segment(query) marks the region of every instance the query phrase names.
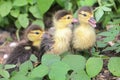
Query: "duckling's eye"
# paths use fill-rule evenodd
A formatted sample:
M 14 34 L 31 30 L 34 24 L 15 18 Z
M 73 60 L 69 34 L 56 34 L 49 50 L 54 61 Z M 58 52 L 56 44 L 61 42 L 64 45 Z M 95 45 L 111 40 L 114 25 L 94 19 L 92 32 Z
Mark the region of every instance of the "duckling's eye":
M 86 14 L 82 14 L 84 16 L 88 16 Z
M 88 16 L 86 15 L 88 14 L 78 13 L 84 16 Z
M 39 34 L 39 32 L 35 32 L 35 34 Z
M 72 17 L 68 16 L 67 19 L 70 19 Z

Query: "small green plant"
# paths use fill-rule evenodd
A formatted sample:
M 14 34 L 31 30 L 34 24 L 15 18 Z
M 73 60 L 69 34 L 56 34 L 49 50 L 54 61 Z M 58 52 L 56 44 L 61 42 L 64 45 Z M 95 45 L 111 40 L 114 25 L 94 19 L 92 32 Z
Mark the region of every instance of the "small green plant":
M 120 68 L 119 70 L 120 62 L 120 57 L 111 57 L 108 63 L 108 68 L 111 73 L 116 76 L 120 77 Z
M 99 33 L 98 36 L 98 37 L 102 37 L 100 36 L 104 37 L 104 38 L 98 41 L 97 42 L 97 47 L 102 48 L 106 48 L 104 49 L 102 50 L 105 51 L 112 50 L 113 52 L 113 50 L 117 52 L 115 53 L 119 53 L 120 52 L 119 48 L 120 50 L 119 46 L 120 48 L 120 44 L 116 38 L 119 33 L 120 30 L 118 26 L 113 26 L 112 28 L 107 31 Z M 109 42 L 112 42 L 113 44 L 114 45 L 111 44 L 110 46 Z
M 5 65 L 7 66 L 5 68 L 3 72 L 3 69 L 2 69 L 0 74 L 3 78 L 13 80 L 19 79 L 18 78 L 21 77 L 20 79 L 22 80 L 26 79 L 27 80 L 35 80 L 42 79 L 46 78 L 51 80 L 55 79 L 53 80 L 64 80 L 68 79 L 77 80 L 81 79 L 81 78 L 85 80 L 90 80 L 90 77 L 93 77 L 99 73 L 102 67 L 102 60 L 99 58 L 91 58 L 95 60 L 94 61 L 97 61 L 96 63 L 92 63 L 93 61 L 89 60 L 88 60 L 86 64 L 86 60 L 83 56 L 77 55 L 72 55 L 70 52 L 69 54 L 65 56 L 62 58 L 59 56 L 52 54 L 47 54 L 43 55 L 40 66 L 34 67 L 31 61 L 32 59 L 32 61 L 36 61 L 36 57 L 33 55 L 32 54 L 30 59 L 31 60 L 29 60 L 25 62 L 19 66 L 19 71 L 13 71 L 12 74 L 9 74 L 7 70 L 8 69 L 15 67 L 14 65 L 9 66 Z M 97 67 L 92 67 L 95 65 L 97 65 L 97 64 L 101 66 L 99 67 L 98 65 L 97 68 L 98 69 L 93 69 L 96 68 Z M 93 74 L 90 73 L 95 73 L 94 76 L 89 76 Z M 87 74 L 85 70 L 85 68 L 87 70 Z M 88 65 L 90 64 L 93 65 L 93 66 Z M 91 69 L 92 71 L 88 70 Z M 100 64 L 99 62 L 100 60 Z M 4 74 L 2 73 L 4 72 Z M 45 77 L 46 76 L 48 77 Z

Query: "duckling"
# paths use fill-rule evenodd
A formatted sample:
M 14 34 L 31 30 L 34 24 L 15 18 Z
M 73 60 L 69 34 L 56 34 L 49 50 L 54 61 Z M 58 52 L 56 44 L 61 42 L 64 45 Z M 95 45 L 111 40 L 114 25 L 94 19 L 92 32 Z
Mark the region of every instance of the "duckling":
M 78 11 L 78 19 L 79 23 L 74 30 L 73 33 L 72 45 L 74 50 L 83 50 L 91 48 L 93 45 L 94 47 L 94 45 L 96 41 L 96 35 L 94 27 L 96 27 L 96 22 L 94 18 L 93 17 L 93 11 L 91 7 L 85 6 L 83 7 L 81 7 Z
M 39 43 L 40 45 L 42 34 L 45 32 L 37 25 L 33 25 L 29 26 L 25 31 L 25 35 L 24 33 L 25 37 L 27 37 L 24 42 L 23 42 L 16 47 L 12 52 L 6 61 L 5 64 L 14 64 L 18 66 L 22 63 L 28 60 L 29 59 L 31 54 L 35 54 L 38 59 L 40 58 L 39 54 L 40 56 L 39 50 L 40 46 Z
M 60 10 L 56 12 L 53 17 L 53 26 L 55 26 L 51 28 L 53 29 L 49 28 L 52 30 L 50 30 L 43 35 L 43 39 L 41 43 L 41 51 L 44 53 L 52 53 L 58 55 L 62 54 L 64 52 L 68 51 L 70 47 L 70 43 L 72 36 L 72 32 L 71 27 L 72 23 L 74 20 L 71 12 L 64 10 Z

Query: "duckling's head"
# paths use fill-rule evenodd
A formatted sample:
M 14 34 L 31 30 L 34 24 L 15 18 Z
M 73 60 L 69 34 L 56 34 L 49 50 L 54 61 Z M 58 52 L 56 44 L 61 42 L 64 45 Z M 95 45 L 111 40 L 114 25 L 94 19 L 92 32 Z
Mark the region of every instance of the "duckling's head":
M 27 40 L 32 42 L 32 46 L 34 46 L 38 48 L 40 48 L 41 40 L 42 42 L 42 37 L 44 33 L 44 30 L 41 29 L 40 26 L 36 25 L 33 25 L 29 26 L 25 32 L 27 39 Z
M 53 23 L 56 28 L 64 28 L 69 26 L 69 24 L 70 26 L 73 20 L 73 17 L 71 12 L 64 10 L 60 10 L 56 12 L 53 18 Z
M 42 36 L 44 32 L 40 27 L 41 26 L 36 25 L 33 25 L 29 26 L 25 32 L 27 39 L 32 42 L 39 41 L 40 41 Z
M 80 23 L 81 25 L 81 23 L 85 24 L 89 24 L 93 27 L 96 27 L 96 22 L 94 18 L 93 17 L 93 9 L 91 7 L 85 6 L 83 7 L 81 7 L 78 11 L 78 19 Z

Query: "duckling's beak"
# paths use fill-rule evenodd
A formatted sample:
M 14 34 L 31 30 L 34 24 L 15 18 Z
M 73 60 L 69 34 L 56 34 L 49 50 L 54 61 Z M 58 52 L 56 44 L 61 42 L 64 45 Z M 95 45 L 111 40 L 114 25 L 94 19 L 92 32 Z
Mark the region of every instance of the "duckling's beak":
M 72 23 L 75 24 L 73 23 L 78 23 L 78 19 L 74 18 L 73 17 Z
M 92 16 L 88 21 L 91 26 L 95 28 L 96 26 L 96 21 Z
M 73 31 L 74 27 L 78 22 L 79 21 L 75 18 L 74 17 L 70 25 L 69 26 Z

